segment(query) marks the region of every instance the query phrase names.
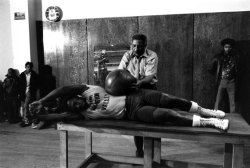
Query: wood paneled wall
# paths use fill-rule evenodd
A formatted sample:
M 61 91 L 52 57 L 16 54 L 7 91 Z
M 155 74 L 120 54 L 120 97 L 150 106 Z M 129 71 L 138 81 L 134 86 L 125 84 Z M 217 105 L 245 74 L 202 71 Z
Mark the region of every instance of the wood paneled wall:
M 88 41 L 88 46 L 89 58 L 88 56 L 89 64 L 89 81 L 90 83 L 94 83 L 93 75 L 94 73 L 94 63 L 93 54 L 96 48 L 103 46 L 104 47 L 105 46 L 110 48 L 117 46 L 129 46 L 130 44 L 131 39 L 134 34 L 138 32 L 138 21 L 137 17 L 129 17 L 125 18 L 121 18 L 117 19 L 117 18 L 95 19 L 90 19 L 87 21 Z
M 183 97 L 188 99 L 192 99 L 192 91 L 193 69 L 192 61 L 193 45 L 193 15 L 168 15 L 164 16 L 157 16 L 139 17 L 139 32 L 144 33 L 148 38 L 148 48 L 153 50 L 157 52 L 159 58 L 158 71 L 158 79 L 159 77 L 158 89 L 168 93 Z
M 195 91 L 194 94 L 194 99 L 199 100 L 202 104 L 206 104 L 209 106 L 213 106 L 216 94 L 216 90 L 215 77 L 208 73 L 208 64 L 212 57 L 222 49 L 220 45 L 221 40 L 227 37 L 233 38 L 237 41 L 243 40 L 241 38 L 248 35 L 242 32 L 244 25 L 242 25 L 242 21 L 246 23 L 247 20 L 243 21 L 243 17 L 244 13 L 214 13 L 212 14 L 200 14 L 194 15 L 194 56 L 193 54 L 194 74 L 193 87 Z M 248 13 L 249 18 L 250 17 L 250 13 Z
M 57 86 L 61 86 L 65 85 L 74 84 L 86 83 L 88 80 L 88 64 L 87 57 L 88 59 L 87 52 L 88 54 L 87 42 L 86 20 L 72 20 L 68 21 L 62 21 L 57 23 L 45 22 L 43 23 L 44 29 L 43 33 L 44 49 L 44 64 L 52 66 L 53 74 L 56 76 Z
M 250 69 L 248 65 L 250 62 L 250 12 L 227 12 L 225 13 L 193 14 L 179 15 L 144 16 L 138 17 L 107 18 L 74 20 L 64 20 L 57 23 L 43 22 L 44 63 L 52 66 L 53 72 L 57 79 L 57 86 L 80 83 L 93 83 L 93 52 L 97 46 L 111 46 L 122 45 L 129 46 L 133 34 L 138 33 L 144 33 L 148 38 L 148 48 L 156 51 L 159 57 L 158 74 L 158 89 L 169 93 L 196 101 L 205 107 L 213 108 L 215 97 L 215 78 L 207 70 L 208 64 L 213 55 L 221 50 L 220 42 L 223 38 L 230 37 L 238 41 L 238 47 L 242 50 L 241 65 L 240 83 L 239 96 L 240 103 L 239 110 L 244 111 L 249 108 L 250 94 Z

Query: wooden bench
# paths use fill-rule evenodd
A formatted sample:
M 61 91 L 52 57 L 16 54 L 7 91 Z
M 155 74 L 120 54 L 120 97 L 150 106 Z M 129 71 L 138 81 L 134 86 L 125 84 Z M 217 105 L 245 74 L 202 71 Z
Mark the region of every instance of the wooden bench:
M 250 145 L 250 127 L 240 114 L 227 114 L 226 116 L 230 121 L 229 131 L 225 132 L 212 128 L 188 127 L 165 126 L 159 125 L 152 125 L 128 121 L 101 120 L 79 121 L 71 123 L 58 123 L 57 128 L 60 132 L 60 168 L 68 168 L 68 131 L 76 131 L 85 133 L 85 159 L 79 167 L 86 167 L 94 160 L 110 161 L 114 162 L 144 165 L 144 168 L 152 168 L 153 162 L 160 163 L 161 161 L 161 138 L 195 141 L 204 143 L 215 144 L 225 144 L 224 157 L 224 168 L 243 168 L 243 150 L 245 145 Z M 92 133 L 100 133 L 121 135 L 142 136 L 144 137 L 144 158 L 131 157 L 127 156 L 117 156 L 105 155 L 92 152 Z

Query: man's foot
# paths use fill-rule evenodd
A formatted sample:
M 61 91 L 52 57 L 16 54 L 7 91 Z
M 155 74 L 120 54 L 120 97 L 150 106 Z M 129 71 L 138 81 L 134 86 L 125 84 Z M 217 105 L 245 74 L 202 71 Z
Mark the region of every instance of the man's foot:
M 136 150 L 136 157 L 144 157 L 144 154 L 143 150 L 138 150 L 140 151 Z
M 22 121 L 20 124 L 21 128 L 22 127 L 30 126 L 31 124 L 32 123 L 28 120 L 24 120 L 26 121 Z
M 217 118 L 224 118 L 225 116 L 225 112 L 224 112 L 220 110 L 213 110 L 200 107 L 198 107 L 198 114 L 202 116 L 202 117 Z
M 41 129 L 45 126 L 45 122 L 44 121 L 40 121 L 40 122 L 36 124 L 37 123 L 32 123 L 32 124 L 31 128 L 34 129 Z
M 34 121 L 31 125 L 31 128 L 34 129 L 37 127 L 38 123 L 34 123 Z
M 208 118 L 201 118 L 200 121 L 200 125 L 206 127 L 211 127 L 218 128 L 224 131 L 226 131 L 229 127 L 229 121 L 228 119 L 224 119 L 210 118 L 206 119 Z

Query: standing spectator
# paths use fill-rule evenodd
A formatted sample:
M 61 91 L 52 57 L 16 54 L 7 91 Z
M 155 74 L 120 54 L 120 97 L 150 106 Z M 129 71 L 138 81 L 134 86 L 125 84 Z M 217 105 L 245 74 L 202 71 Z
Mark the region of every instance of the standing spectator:
M 4 78 L 3 89 L 4 87 L 5 110 L 7 114 L 7 118 L 9 123 L 14 123 L 18 122 L 19 118 L 19 111 L 18 94 L 18 78 L 15 70 L 11 68 L 9 68 L 5 80 Z
M 219 109 L 225 111 L 229 108 L 230 109 L 230 113 L 235 113 L 236 99 L 235 101 L 236 89 L 236 85 L 238 74 L 237 76 L 238 70 L 239 55 L 237 51 L 236 53 L 235 46 L 235 41 L 234 39 L 226 38 L 221 41 L 221 45 L 223 49 L 222 51 L 213 58 L 212 63 L 210 68 L 210 72 L 215 73 L 218 86 L 218 88 L 215 105 L 215 109 Z
M 158 57 L 156 53 L 154 51 L 147 49 L 147 38 L 145 35 L 141 34 L 135 34 L 132 38 L 132 43 L 129 51 L 125 52 L 125 53 L 122 58 L 120 63 L 118 69 L 127 69 L 137 80 L 137 87 L 139 88 L 156 90 L 157 76 Z M 135 144 L 137 149 L 136 154 L 137 157 L 143 157 L 144 152 L 143 151 L 143 137 L 139 136 L 135 136 L 134 139 Z
M 23 116 L 22 121 L 20 125 L 22 127 L 28 126 L 32 124 L 31 118 L 30 117 L 31 115 L 29 109 L 29 104 L 34 101 L 36 100 L 37 92 L 38 90 L 39 80 L 38 76 L 36 72 L 32 70 L 33 68 L 33 63 L 31 62 L 26 62 L 25 67 L 26 70 L 20 74 L 19 90 L 21 102 L 23 110 Z

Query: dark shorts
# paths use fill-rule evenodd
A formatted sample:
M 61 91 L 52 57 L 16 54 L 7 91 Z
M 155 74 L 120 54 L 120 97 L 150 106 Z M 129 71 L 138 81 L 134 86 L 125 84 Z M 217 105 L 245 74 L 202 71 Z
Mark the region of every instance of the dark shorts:
M 126 114 L 125 117 L 127 118 L 125 119 L 138 121 L 138 117 L 136 115 L 137 112 L 144 109 L 144 112 L 143 117 L 150 122 L 153 118 L 152 113 L 148 113 L 145 111 L 154 111 L 157 107 L 149 105 L 152 103 L 158 104 L 156 103 L 160 102 L 160 100 L 162 93 L 159 91 L 143 89 L 141 89 L 134 92 L 127 96 L 126 103 Z
M 126 101 L 126 106 L 125 104 L 126 110 L 125 119 L 137 121 L 141 121 L 145 122 L 154 123 L 154 113 L 155 111 L 164 113 L 168 113 L 170 111 L 174 109 L 178 109 L 182 111 L 189 111 L 191 106 L 191 102 L 187 100 L 171 95 L 163 93 L 163 92 L 155 90 L 140 89 L 135 91 L 128 95 Z

